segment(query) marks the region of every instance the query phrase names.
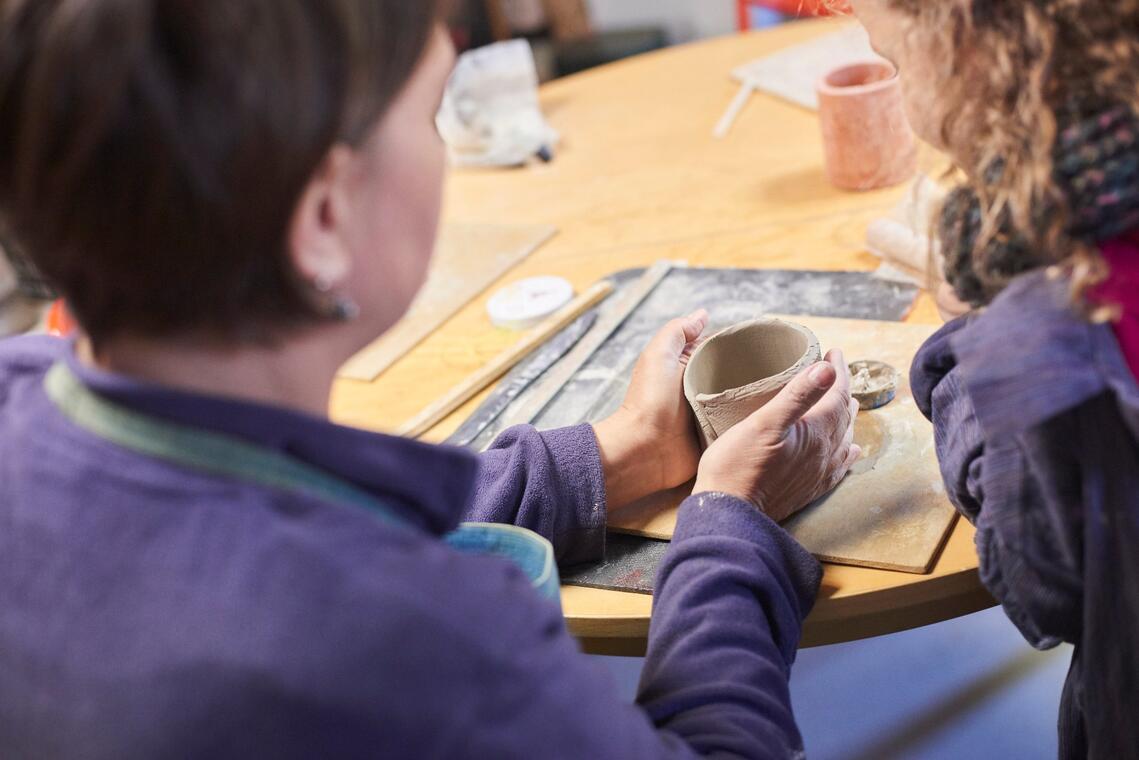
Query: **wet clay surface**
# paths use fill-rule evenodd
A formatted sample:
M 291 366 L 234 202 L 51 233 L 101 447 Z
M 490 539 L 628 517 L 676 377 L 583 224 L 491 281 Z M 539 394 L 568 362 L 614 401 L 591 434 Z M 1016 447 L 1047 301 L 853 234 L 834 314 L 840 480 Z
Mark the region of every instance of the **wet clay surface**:
M 877 466 L 884 453 L 890 450 L 890 432 L 889 428 L 880 415 L 859 414 L 855 423 L 855 441 L 862 449 L 863 453 L 862 457 L 851 470 L 851 475 L 859 475 L 873 471 Z

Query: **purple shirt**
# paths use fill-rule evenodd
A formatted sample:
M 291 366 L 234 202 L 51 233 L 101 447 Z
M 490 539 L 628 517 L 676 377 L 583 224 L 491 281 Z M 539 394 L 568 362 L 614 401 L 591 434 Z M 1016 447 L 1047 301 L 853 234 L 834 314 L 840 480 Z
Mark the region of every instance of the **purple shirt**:
M 690 498 L 681 510 L 676 536 L 659 573 L 649 647 L 637 704 L 622 703 L 606 673 L 580 654 L 556 607 L 536 595 L 520 572 L 504 560 L 458 554 L 437 539 L 463 519 L 511 522 L 537 531 L 553 541 L 559 559 L 570 564 L 602 558 L 606 509 L 601 461 L 592 428 L 583 426 L 540 434 L 527 426 L 507 431 L 484 456 L 350 429 L 287 410 L 148 386 L 78 366 L 65 342 L 35 337 L 0 344 L 0 755 L 41 757 L 272 756 L 679 758 L 719 752 L 746 757 L 795 757 L 802 750 L 786 687 L 801 628 L 821 578 L 818 564 L 781 529 L 746 502 L 719 494 Z M 56 410 L 41 387 L 45 371 L 63 359 L 89 387 L 113 401 L 168 420 L 239 437 L 322 468 L 381 498 L 420 531 L 399 530 L 356 508 L 201 474 L 119 448 L 75 427 Z
M 974 526 L 982 580 L 1031 644 L 1045 649 L 1066 641 L 1075 645 L 1075 655 L 1062 698 L 1060 721 L 1061 757 L 1139 758 L 1139 732 L 1135 718 L 1139 697 L 1139 399 L 1139 391 L 1110 326 L 1091 324 L 1071 308 L 1068 284 L 1038 272 L 1020 277 L 983 313 L 953 321 L 931 338 L 918 354 L 911 375 L 916 400 L 934 424 L 935 441 L 949 496 Z

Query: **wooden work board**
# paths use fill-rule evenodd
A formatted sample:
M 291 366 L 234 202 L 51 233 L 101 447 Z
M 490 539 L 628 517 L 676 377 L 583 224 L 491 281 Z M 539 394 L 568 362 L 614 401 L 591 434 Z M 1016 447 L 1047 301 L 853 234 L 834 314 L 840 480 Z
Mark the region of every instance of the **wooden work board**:
M 901 375 L 897 398 L 886 407 L 857 415 L 855 438 L 865 455 L 836 491 L 787 521 L 783 526 L 805 547 L 822 561 L 915 573 L 929 572 L 958 515 L 948 502 L 936 458 L 931 426 L 916 407 L 909 385 L 908 370 L 918 348 L 936 329 L 931 326 L 807 316 L 786 316 L 816 332 L 824 349 L 842 347 L 848 361 L 867 359 L 883 361 L 895 367 Z M 671 539 L 679 505 L 691 489 L 691 484 L 673 491 L 658 494 L 609 517 L 610 530 L 659 539 Z
M 337 373 L 342 378 L 371 382 L 385 371 L 465 306 L 556 234 L 556 228 L 544 225 L 447 224 L 442 228 L 426 282 L 405 316 L 393 327 L 347 362 Z

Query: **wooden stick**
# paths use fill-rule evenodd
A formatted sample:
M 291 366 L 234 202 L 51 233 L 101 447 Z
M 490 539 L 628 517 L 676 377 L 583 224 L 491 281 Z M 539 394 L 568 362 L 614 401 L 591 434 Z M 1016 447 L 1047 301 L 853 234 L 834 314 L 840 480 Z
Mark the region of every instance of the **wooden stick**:
M 742 84 L 737 94 L 720 120 L 715 127 L 713 134 L 716 139 L 724 139 L 731 130 L 736 120 L 749 101 L 756 88 L 755 83 L 750 80 Z
M 516 344 L 507 349 L 402 426 L 396 434 L 417 439 L 492 383 L 499 379 L 548 340 L 609 295 L 615 288 L 610 281 L 602 281 L 583 293 L 545 321 L 530 331 Z
M 505 420 L 504 428 L 533 422 L 591 357 L 667 276 L 672 269 L 687 266 L 681 262 L 661 260 L 646 270 L 639 280 L 626 288 L 617 301 L 608 310 L 604 312 L 591 330 L 566 357 L 539 381 L 523 405 L 503 416 Z

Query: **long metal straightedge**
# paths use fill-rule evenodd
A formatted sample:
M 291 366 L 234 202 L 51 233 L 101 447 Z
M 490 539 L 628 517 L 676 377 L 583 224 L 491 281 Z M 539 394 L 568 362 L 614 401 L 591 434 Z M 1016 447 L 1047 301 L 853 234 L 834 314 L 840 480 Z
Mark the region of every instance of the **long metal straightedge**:
M 547 376 L 540 379 L 527 399 L 518 409 L 508 412 L 504 417 L 506 427 L 533 422 L 591 357 L 653 291 L 672 269 L 686 265 L 663 259 L 652 266 L 614 302 L 611 308 L 600 317 L 592 329 L 564 359 L 552 368 Z

